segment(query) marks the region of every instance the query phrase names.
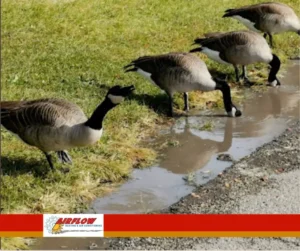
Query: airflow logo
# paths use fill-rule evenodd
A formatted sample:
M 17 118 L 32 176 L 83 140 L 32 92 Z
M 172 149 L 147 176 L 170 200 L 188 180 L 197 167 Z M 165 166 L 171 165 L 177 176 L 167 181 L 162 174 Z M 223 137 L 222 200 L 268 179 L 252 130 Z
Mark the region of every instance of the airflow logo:
M 103 237 L 103 214 L 44 214 L 43 223 L 44 229 L 43 233 L 44 237 Z

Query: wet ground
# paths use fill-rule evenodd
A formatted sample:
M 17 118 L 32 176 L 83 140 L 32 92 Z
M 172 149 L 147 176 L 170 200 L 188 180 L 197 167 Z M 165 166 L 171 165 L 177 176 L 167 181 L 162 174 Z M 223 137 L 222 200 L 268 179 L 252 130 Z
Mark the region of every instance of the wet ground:
M 164 159 L 156 166 L 142 170 L 135 170 L 130 181 L 122 185 L 119 190 L 102 198 L 97 199 L 91 206 L 89 212 L 104 213 L 144 213 L 163 209 L 178 201 L 182 197 L 192 192 L 196 185 L 203 184 L 213 179 L 226 168 L 232 165 L 232 162 L 217 160 L 218 154 L 224 153 L 229 154 L 236 161 L 248 155 L 261 145 L 270 141 L 282 133 L 290 122 L 299 118 L 299 61 L 294 61 L 287 69 L 285 76 L 281 78 L 282 87 L 276 88 L 270 88 L 264 93 L 255 93 L 250 89 L 246 90 L 246 97 L 241 107 L 243 114 L 241 118 L 230 118 L 223 116 L 223 111 L 213 111 L 213 113 L 196 113 L 192 111 L 188 116 L 179 118 L 173 127 L 163 133 L 167 139 L 172 139 L 170 146 L 164 152 Z M 103 240 L 60 238 L 54 239 L 44 239 L 42 243 L 37 246 L 38 249 L 87 249 L 92 242 L 97 242 L 99 247 L 103 247 Z M 213 130 L 203 131 L 205 127 Z
M 282 86 L 278 88 L 271 88 L 265 93 L 254 93 L 249 89 L 246 94 L 246 99 L 242 106 L 243 116 L 239 118 L 231 118 L 217 115 L 224 111 L 214 111 L 214 115 L 210 114 L 194 114 L 190 113 L 188 117 L 183 117 L 177 120 L 176 124 L 168 131 L 164 132 L 172 141 L 173 146 L 168 147 L 164 153 L 164 159 L 156 166 L 142 170 L 134 170 L 133 179 L 126 183 L 116 192 L 95 201 L 92 206 L 92 211 L 99 213 L 143 213 L 164 208 L 176 202 L 195 188 L 191 184 L 203 184 L 217 176 L 221 172 L 232 164 L 231 162 L 219 161 L 217 157 L 219 153 L 229 153 L 234 160 L 238 160 L 254 151 L 259 146 L 270 141 L 281 133 L 286 127 L 287 122 L 299 117 L 299 66 L 295 65 L 288 68 L 288 72 L 282 80 Z M 200 131 L 206 125 L 213 126 L 212 131 Z
M 270 142 L 260 147 L 252 153 L 234 164 L 225 170 L 223 174 L 210 181 L 203 186 L 198 186 L 193 193 L 182 198 L 176 203 L 166 209 L 158 212 L 166 214 L 242 214 L 300 214 L 300 196 L 299 192 L 300 186 L 300 120 L 289 123 L 288 127 L 281 135 Z M 290 237 L 264 238 L 236 238 L 114 238 L 106 239 L 108 249 L 119 250 L 300 250 L 300 238 Z

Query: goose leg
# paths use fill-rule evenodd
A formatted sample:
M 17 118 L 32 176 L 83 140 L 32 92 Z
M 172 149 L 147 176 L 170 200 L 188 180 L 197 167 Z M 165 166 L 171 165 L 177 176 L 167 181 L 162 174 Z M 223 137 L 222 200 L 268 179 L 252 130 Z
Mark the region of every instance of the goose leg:
M 245 67 L 243 64 L 242 69 L 242 77 L 244 80 L 248 80 L 247 73 L 246 65 Z
M 67 151 L 58 151 L 56 152 L 59 159 L 62 163 L 66 163 L 67 165 L 67 163 L 72 164 L 72 160 L 70 156 Z
M 186 92 L 184 92 L 184 102 L 185 104 L 184 109 L 185 111 L 189 111 L 188 95 L 188 93 Z
M 173 112 L 173 96 L 169 94 L 169 116 L 173 117 L 174 113 Z
M 48 153 L 44 152 L 45 155 L 51 169 L 54 170 L 54 165 L 53 164 L 51 155 Z
M 236 81 L 239 82 L 240 80 L 239 75 L 239 71 L 237 66 L 234 66 L 236 78 Z
M 270 45 L 271 48 L 275 48 L 273 46 L 273 38 L 271 34 L 269 33 L 268 33 Z
M 246 66 L 242 66 L 243 71 L 242 76 L 244 80 L 244 82 L 247 86 L 251 86 L 255 84 L 248 79 Z

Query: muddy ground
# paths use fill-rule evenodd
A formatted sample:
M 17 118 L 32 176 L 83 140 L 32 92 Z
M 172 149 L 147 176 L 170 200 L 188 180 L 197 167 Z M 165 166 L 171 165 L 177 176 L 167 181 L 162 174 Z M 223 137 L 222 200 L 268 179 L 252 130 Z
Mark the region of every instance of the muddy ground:
M 180 214 L 239 213 L 300 213 L 300 143 L 299 139 L 300 127 L 300 122 L 298 121 L 290 125 L 288 129 L 280 136 L 271 142 L 264 145 L 248 156 L 242 159 L 233 165 L 215 179 L 204 185 L 196 188 L 194 192 L 197 196 L 189 195 L 185 197 L 167 209 L 161 211 L 161 213 Z M 222 249 L 236 250 L 249 249 L 271 249 L 300 250 L 300 239 L 292 238 L 118 238 L 116 239 L 107 239 L 108 249 L 147 250 L 152 249 L 166 250 L 201 249 L 205 250 Z

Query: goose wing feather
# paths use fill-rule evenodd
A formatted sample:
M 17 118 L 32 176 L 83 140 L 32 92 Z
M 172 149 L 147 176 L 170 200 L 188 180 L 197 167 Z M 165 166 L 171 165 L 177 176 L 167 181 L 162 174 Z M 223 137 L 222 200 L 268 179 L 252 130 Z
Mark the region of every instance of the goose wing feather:
M 186 53 L 169 53 L 167 54 L 151 56 L 144 56 L 132 61 L 129 65 L 125 66 L 125 68 L 127 68 L 131 66 L 142 69 L 144 71 L 154 74 L 159 72 L 163 69 L 175 67 L 180 67 L 182 66 L 181 62 L 181 58 L 186 55 L 188 54 Z
M 225 17 L 240 16 L 251 21 L 251 22 L 255 23 L 259 22 L 259 20 L 264 18 L 268 15 L 277 15 L 286 14 L 290 13 L 290 9 L 287 5 L 280 3 L 271 2 L 267 2 L 267 3 L 258 4 L 249 6 L 244 6 L 240 8 L 226 10 L 224 15 L 222 16 Z
M 39 99 L 41 100 L 25 101 L 5 101 L 1 102 L 1 123 L 4 127 L 13 132 L 16 133 L 29 127 L 34 126 L 42 126 L 59 127 L 65 125 L 72 125 L 85 122 L 87 119 L 85 115 L 81 109 L 76 105 L 71 103 L 64 100 L 56 99 Z
M 156 84 L 162 88 L 167 79 L 176 79 L 180 77 L 187 76 L 190 74 L 191 67 L 193 66 L 193 62 L 198 63 L 199 59 L 195 56 L 189 53 L 179 52 L 174 52 L 166 54 L 151 56 L 144 56 L 132 61 L 129 65 L 125 66 L 125 68 L 134 67 L 128 70 L 136 70 L 140 69 L 151 74 L 151 78 L 155 81 Z
M 241 31 L 239 32 L 238 32 L 221 33 L 215 36 L 204 38 L 199 38 L 195 39 L 194 43 L 201 45 L 202 47 L 206 47 L 212 50 L 221 52 L 226 50 L 232 47 L 245 45 L 249 42 L 249 38 L 250 34 L 256 36 L 256 33 L 249 31 Z

